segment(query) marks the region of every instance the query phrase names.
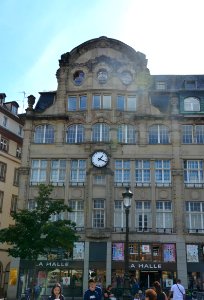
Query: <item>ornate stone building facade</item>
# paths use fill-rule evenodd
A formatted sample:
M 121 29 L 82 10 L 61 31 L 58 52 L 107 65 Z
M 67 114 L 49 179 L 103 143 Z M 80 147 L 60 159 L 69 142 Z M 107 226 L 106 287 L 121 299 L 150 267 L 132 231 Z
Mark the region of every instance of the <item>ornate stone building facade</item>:
M 11 213 L 17 209 L 18 195 L 18 181 L 19 179 L 18 172 L 21 162 L 21 156 L 23 140 L 23 123 L 18 116 L 18 105 L 15 101 L 9 102 L 5 102 L 6 96 L 4 93 L 0 93 L 0 229 L 7 227 L 13 224 Z M 7 254 L 5 245 L 0 245 L 0 297 L 5 295 L 7 289 L 9 274 L 11 258 Z
M 82 289 L 86 289 L 89 276 L 95 276 L 98 282 L 105 286 L 112 282 L 114 287 L 121 287 L 123 282 L 124 264 L 125 217 L 122 195 L 126 186 L 130 186 L 133 196 L 130 212 L 129 251 L 130 275 L 139 279 L 142 288 L 147 288 L 155 280 L 160 280 L 164 288 L 168 288 L 177 275 L 186 287 L 202 286 L 204 278 L 203 268 L 204 238 L 204 191 L 203 186 L 204 130 L 203 116 L 204 112 L 204 76 L 189 76 L 151 75 L 147 67 L 146 56 L 119 41 L 105 37 L 101 37 L 86 42 L 61 56 L 57 73 L 58 89 L 53 92 L 42 92 L 36 104 L 33 96 L 28 97 L 29 105 L 25 115 L 24 142 L 19 192 L 20 200 L 19 207 L 33 208 L 38 183 L 50 183 L 54 184 L 53 198 L 61 198 L 72 207 L 73 211 L 70 215 L 57 216 L 74 220 L 81 238 L 71 254 L 55 252 L 52 257 L 39 261 L 37 282 L 42 286 L 42 293 L 49 294 L 52 283 L 56 281 L 62 281 L 65 296 L 82 295 Z M 24 288 L 27 284 L 24 279 L 21 284 Z M 26 267 L 21 265 L 21 273 Z

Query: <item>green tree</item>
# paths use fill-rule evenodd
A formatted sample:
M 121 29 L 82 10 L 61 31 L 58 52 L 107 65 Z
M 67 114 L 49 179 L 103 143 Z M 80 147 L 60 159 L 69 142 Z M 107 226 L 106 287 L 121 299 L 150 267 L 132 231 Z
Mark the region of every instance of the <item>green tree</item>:
M 75 224 L 69 220 L 63 220 L 51 221 L 50 217 L 53 215 L 57 215 L 66 211 L 71 211 L 69 207 L 64 204 L 62 200 L 54 200 L 49 197 L 54 187 L 41 184 L 39 188 L 38 196 L 35 198 L 36 202 L 36 206 L 33 210 L 23 209 L 13 213 L 12 217 L 15 222 L 15 225 L 0 230 L 0 243 L 7 243 L 7 251 L 10 256 L 30 260 L 37 260 L 40 255 L 46 255 L 50 253 L 51 249 L 56 248 L 61 248 L 71 250 L 73 247 L 74 242 L 78 240 L 78 237 L 75 233 Z

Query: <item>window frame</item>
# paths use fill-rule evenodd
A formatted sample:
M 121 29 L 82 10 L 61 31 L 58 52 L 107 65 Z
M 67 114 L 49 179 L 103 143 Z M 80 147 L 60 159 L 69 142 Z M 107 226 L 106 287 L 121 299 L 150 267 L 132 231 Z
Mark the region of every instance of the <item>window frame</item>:
M 3 136 L 1 136 L 0 145 L 0 150 L 5 152 L 8 153 L 9 149 L 9 140 Z
M 104 94 L 97 93 L 92 95 L 92 110 L 102 110 L 100 109 L 107 110 L 111 110 L 112 108 L 112 95 L 110 94 L 102 93 Z
M 72 112 L 79 111 L 83 111 L 87 110 L 87 96 L 86 94 L 83 94 L 79 95 L 69 95 L 67 101 L 67 111 Z M 71 104 L 71 100 L 75 100 L 74 103 L 75 104 Z
M 165 145 L 170 144 L 170 135 L 168 126 L 161 124 L 154 124 L 150 126 L 148 132 L 149 132 L 148 143 L 151 145 L 161 144 Z
M 70 182 L 72 185 L 77 184 L 84 184 L 86 180 L 86 163 L 87 165 L 86 159 L 72 159 L 70 163 Z M 73 165 L 75 164 L 76 166 Z
M 3 206 L 4 198 L 4 191 L 0 190 L 0 214 L 3 210 Z
M 35 127 L 34 134 L 34 143 L 37 144 L 53 144 L 54 142 L 55 137 L 54 126 L 51 124 L 40 124 Z M 39 132 L 36 131 L 39 130 Z
M 69 126 L 68 125 L 66 132 L 66 143 L 69 144 L 76 144 L 83 143 L 85 139 L 85 129 L 83 124 L 73 124 Z
M 92 214 L 92 228 L 96 229 L 99 228 L 105 228 L 105 199 L 97 198 L 99 199 L 93 199 Z
M 76 223 L 76 227 L 79 227 L 84 228 L 85 224 L 84 219 L 84 204 L 85 206 L 84 200 L 72 199 L 70 199 L 68 203 L 69 206 L 72 210 L 72 212 L 69 212 L 68 215 L 69 220 Z
M 104 123 L 96 123 L 92 125 L 92 142 L 110 142 L 110 126 L 108 124 Z
M 133 112 L 137 111 L 137 96 L 135 95 L 126 95 L 118 94 L 116 98 L 116 110 L 121 111 L 126 111 Z M 134 102 L 133 102 L 133 98 L 136 101 Z M 132 106 L 133 103 L 136 105 Z
M 117 130 L 117 137 L 118 143 L 129 144 L 136 144 L 137 142 L 137 135 L 135 126 L 130 124 L 119 124 Z
M 0 180 L 1 182 L 5 182 L 6 180 L 7 165 L 7 164 L 1 161 L 0 162 Z
M 185 112 L 200 112 L 201 105 L 200 100 L 199 98 L 193 96 L 191 97 L 187 97 L 183 99 L 184 111 Z

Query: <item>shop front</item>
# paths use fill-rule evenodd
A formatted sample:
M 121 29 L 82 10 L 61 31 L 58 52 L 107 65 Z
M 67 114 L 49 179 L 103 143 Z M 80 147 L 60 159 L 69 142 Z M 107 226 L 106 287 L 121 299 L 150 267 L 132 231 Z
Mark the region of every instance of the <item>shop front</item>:
M 192 290 L 203 291 L 204 289 L 204 245 L 202 244 L 187 244 L 186 246 L 187 260 L 188 284 L 188 289 Z
M 83 285 L 83 262 L 63 261 L 53 261 L 39 260 L 35 264 L 31 264 L 23 260 L 20 265 L 20 273 L 18 287 L 18 295 L 19 297 L 25 294 L 28 289 L 32 290 L 34 294 L 37 293 L 40 295 L 51 295 L 51 290 L 55 283 L 61 283 L 62 289 L 64 296 L 77 296 L 81 297 L 83 293 L 82 287 Z

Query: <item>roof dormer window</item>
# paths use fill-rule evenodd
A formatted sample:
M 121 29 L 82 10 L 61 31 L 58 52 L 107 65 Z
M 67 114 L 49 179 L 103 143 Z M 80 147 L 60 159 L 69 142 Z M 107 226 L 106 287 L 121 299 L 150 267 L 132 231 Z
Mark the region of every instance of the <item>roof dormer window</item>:
M 185 89 L 189 90 L 193 90 L 197 88 L 197 84 L 196 80 L 185 80 L 184 84 L 185 88 Z
M 166 90 L 166 82 L 164 81 L 156 81 L 156 90 Z

